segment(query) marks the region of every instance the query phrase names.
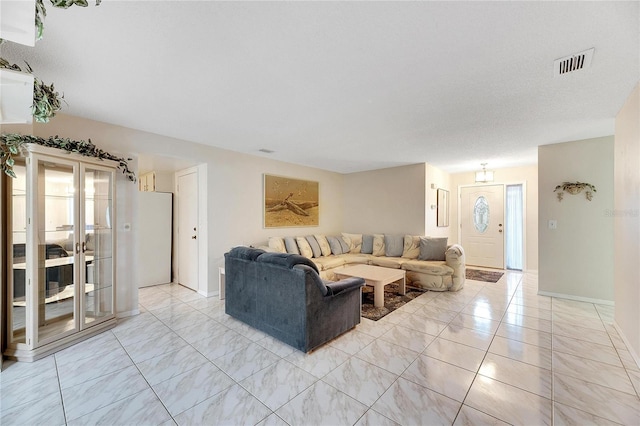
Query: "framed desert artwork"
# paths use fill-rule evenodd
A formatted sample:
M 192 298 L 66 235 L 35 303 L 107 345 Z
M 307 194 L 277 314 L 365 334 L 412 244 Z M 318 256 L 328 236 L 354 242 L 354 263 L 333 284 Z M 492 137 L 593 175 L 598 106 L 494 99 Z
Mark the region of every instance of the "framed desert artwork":
M 290 227 L 319 226 L 319 186 L 318 182 L 264 174 L 264 228 Z

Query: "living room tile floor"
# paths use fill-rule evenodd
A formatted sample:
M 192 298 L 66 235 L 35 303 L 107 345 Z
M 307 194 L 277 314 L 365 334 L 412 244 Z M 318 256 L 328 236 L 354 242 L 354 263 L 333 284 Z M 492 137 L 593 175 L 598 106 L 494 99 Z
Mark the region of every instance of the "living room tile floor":
M 426 293 L 377 322 L 365 320 L 354 330 L 306 355 L 224 314 L 224 301 L 203 297 L 174 283 L 139 290 L 140 315 L 121 320 L 114 329 L 34 363 L 6 362 L 0 380 L 1 425 L 73 425 L 96 424 L 150 425 L 243 424 L 278 425 L 361 425 L 504 424 L 533 425 L 640 424 L 640 370 L 613 326 L 613 307 L 537 295 L 537 275 L 507 271 L 497 284 L 468 280 L 463 290 L 456 293 Z

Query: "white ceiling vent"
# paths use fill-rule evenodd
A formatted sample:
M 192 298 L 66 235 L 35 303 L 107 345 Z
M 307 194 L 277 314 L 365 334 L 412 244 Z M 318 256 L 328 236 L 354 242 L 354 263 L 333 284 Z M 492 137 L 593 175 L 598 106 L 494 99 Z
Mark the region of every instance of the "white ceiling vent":
M 558 59 L 554 61 L 554 76 L 558 76 L 577 71 L 590 67 L 595 48 L 591 48 L 582 52 Z

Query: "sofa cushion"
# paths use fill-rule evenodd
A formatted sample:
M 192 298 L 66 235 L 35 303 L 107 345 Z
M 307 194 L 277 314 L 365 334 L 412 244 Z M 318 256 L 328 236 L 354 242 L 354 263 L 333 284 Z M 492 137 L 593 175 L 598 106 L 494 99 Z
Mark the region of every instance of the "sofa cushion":
M 346 261 L 343 257 L 339 256 L 330 256 L 326 257 L 322 257 L 313 259 L 313 261 L 317 266 L 320 271 L 327 270 L 339 267 L 345 265 Z
M 305 237 L 296 237 L 296 242 L 300 251 L 300 254 L 305 257 L 309 259 L 313 257 L 313 251 L 310 246 L 309 243 Z
M 346 241 L 344 237 L 340 236 L 337 237 L 337 238 L 342 248 L 342 252 L 345 253 L 349 253 L 350 250 L 349 245 Z
M 420 236 L 404 235 L 404 243 L 402 257 L 410 259 L 416 259 L 419 257 L 420 249 Z
M 385 248 L 384 235 L 380 234 L 374 234 L 373 243 L 373 250 L 372 252 L 373 256 L 384 256 L 385 254 Z
M 404 235 L 389 235 L 385 234 L 384 238 L 385 246 L 385 256 L 390 257 L 398 257 L 402 256 L 404 243 Z
M 402 265 L 402 269 L 409 271 L 421 272 L 433 275 L 452 275 L 454 271 L 443 261 L 432 261 L 410 260 L 406 260 Z
M 257 259 L 261 255 L 266 251 L 249 247 L 239 246 L 232 248 L 229 252 L 229 256 L 235 258 L 252 261 Z
M 338 240 L 341 239 L 340 237 L 328 236 L 326 238 L 328 242 L 331 249 L 332 254 L 335 255 L 339 255 L 343 253 L 343 251 L 342 246 Z
M 284 241 L 282 237 L 270 237 L 268 241 L 268 246 L 274 250 L 275 252 L 286 253 L 286 249 Z
M 369 264 L 372 257 L 371 255 L 365 254 L 359 253 L 361 254 L 355 254 L 347 253 L 349 254 L 344 254 L 339 257 L 343 258 L 345 260 L 346 264 Z
M 358 234 L 342 233 L 342 236 L 345 242 L 348 244 L 350 253 L 360 253 L 362 245 L 362 234 Z
M 313 257 L 319 257 L 323 255 L 319 244 L 318 243 L 317 239 L 312 235 L 305 237 L 311 248 L 313 252 Z
M 294 237 L 285 237 L 284 240 L 285 245 L 286 249 L 286 252 L 290 254 L 300 254 L 296 241 Z
M 409 260 L 398 257 L 372 257 L 370 263 L 372 265 L 384 267 L 389 268 L 400 269 L 403 264 Z
M 270 263 L 282 266 L 291 269 L 296 265 L 306 265 L 310 267 L 317 272 L 319 272 L 317 266 L 309 259 L 303 256 L 294 254 L 282 253 L 262 253 L 256 260 L 257 262 Z
M 431 237 L 420 237 L 420 251 L 419 260 L 428 260 L 445 261 L 445 253 L 447 248 L 447 244 L 448 238 L 446 237 L 437 238 Z
M 323 256 L 329 256 L 332 254 L 332 250 L 327 240 L 327 237 L 323 235 L 316 235 L 314 236 L 320 248 L 322 257 Z
M 362 240 L 362 244 L 361 253 L 368 254 L 372 254 L 373 252 L 373 235 L 363 235 Z

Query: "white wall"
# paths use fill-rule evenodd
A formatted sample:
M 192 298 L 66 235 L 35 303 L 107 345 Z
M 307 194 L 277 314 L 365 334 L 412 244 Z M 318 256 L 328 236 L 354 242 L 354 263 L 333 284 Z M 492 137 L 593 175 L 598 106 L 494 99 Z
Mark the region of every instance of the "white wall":
M 506 168 L 494 170 L 494 183 L 503 184 L 517 184 L 521 183 L 525 185 L 526 194 L 525 203 L 525 217 L 526 223 L 524 239 L 525 237 L 525 262 L 524 269 L 530 271 L 536 271 L 538 268 L 538 167 L 535 165 L 511 168 Z M 475 172 L 469 172 L 467 173 L 460 173 L 451 175 L 453 193 L 451 203 L 452 224 L 450 241 L 455 242 L 459 242 L 459 223 L 458 212 L 459 190 L 460 186 L 475 184 Z
M 452 189 L 452 180 L 450 174 L 430 164 L 426 164 L 426 178 L 425 185 L 426 199 L 425 222 L 425 235 L 437 237 L 449 237 L 449 242 L 453 243 L 451 236 L 455 230 L 456 226 L 454 221 L 455 217 L 451 208 L 455 193 Z M 437 209 L 431 209 L 432 205 L 437 207 L 438 202 L 437 197 L 437 189 L 443 189 L 449 191 L 449 227 L 437 227 Z
M 615 261 L 614 275 L 615 283 L 615 322 L 617 327 L 640 368 L 640 209 L 640 85 L 636 87 L 616 117 L 615 134 L 615 175 L 614 210 L 610 213 L 614 224 L 615 241 L 614 245 Z
M 177 162 L 189 161 L 207 166 L 208 226 L 208 263 L 206 267 L 210 289 L 214 292 L 218 290 L 218 267 L 224 264 L 223 254 L 234 246 L 240 244 L 264 244 L 269 236 L 280 235 L 336 234 L 342 231 L 343 175 L 335 173 L 224 150 L 136 130 L 66 115 L 61 113 L 47 125 L 34 125 L 34 134 L 44 137 L 56 134 L 74 139 L 90 139 L 100 148 L 117 155 L 134 158 L 131 164 L 137 171 L 137 156 L 142 154 L 176 158 Z M 318 181 L 320 188 L 320 225 L 316 227 L 296 228 L 264 229 L 262 221 L 262 189 L 264 173 Z M 118 275 L 117 309 L 119 313 L 128 313 L 137 309 L 136 240 L 138 202 L 137 185 L 126 181 L 120 173 L 117 184 L 118 224 L 132 223 L 132 232 L 118 232 Z
M 425 208 L 426 164 L 417 164 L 348 174 L 344 175 L 344 232 L 355 233 L 368 233 L 425 235 Z
M 613 209 L 614 190 L 613 181 L 614 153 L 614 138 L 606 137 L 541 146 L 538 150 L 539 216 L 539 293 L 557 295 L 580 300 L 609 303 L 614 301 L 613 279 L 614 273 L 613 254 L 614 246 L 613 221 L 607 213 Z M 586 200 L 584 191 L 576 196 L 565 193 L 563 201 L 559 202 L 554 191 L 555 186 L 567 181 L 589 182 L 597 188 L 592 201 Z M 557 230 L 548 229 L 548 220 L 557 220 Z

